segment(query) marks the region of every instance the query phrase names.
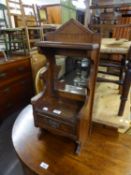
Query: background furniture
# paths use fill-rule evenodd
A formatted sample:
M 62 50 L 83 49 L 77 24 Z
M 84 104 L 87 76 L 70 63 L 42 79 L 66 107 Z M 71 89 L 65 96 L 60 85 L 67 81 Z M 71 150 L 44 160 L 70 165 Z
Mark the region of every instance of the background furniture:
M 110 75 L 111 77 L 98 77 L 97 81 L 100 82 L 114 83 L 119 85 L 121 88 L 121 99 L 120 106 L 119 110 L 118 115 L 122 116 L 124 111 L 125 102 L 126 102 L 129 91 L 130 84 L 131 82 L 129 76 L 127 81 L 127 77 L 130 71 L 130 66 L 129 68 L 131 56 L 131 41 L 118 40 L 113 39 L 109 38 L 110 39 L 103 39 L 102 42 L 100 52 L 102 56 L 102 54 L 106 55 L 107 53 L 108 57 L 104 59 L 101 59 L 100 63 L 100 67 L 104 67 L 108 69 L 105 70 L 101 69 L 100 68 L 98 72 L 101 74 L 106 75 Z M 122 61 L 110 59 L 110 57 L 114 56 L 114 55 L 118 56 L 118 55 L 122 57 L 121 60 Z M 116 79 L 113 79 L 114 76 L 119 78 Z M 127 94 L 124 93 L 125 89 L 126 89 Z M 122 104 L 124 105 L 121 105 Z
M 6 57 L 8 57 L 12 55 L 12 54 L 17 52 L 17 54 L 22 54 L 27 55 L 29 52 L 27 43 L 26 39 L 27 40 L 25 31 L 21 28 L 10 28 L 8 24 L 10 20 L 10 18 L 11 17 L 7 16 L 7 12 L 4 11 L 8 9 L 5 5 L 1 5 L 1 8 L 3 8 L 3 14 L 1 14 L 1 17 L 3 17 L 2 21 L 2 25 L 0 29 L 0 50 L 4 52 Z
M 14 16 L 15 14 L 20 15 L 22 15 L 21 21 L 22 19 L 23 23 L 24 25 L 24 19 L 23 15 L 22 2 L 21 0 L 12 1 L 10 0 L 6 0 L 6 2 L 8 14 L 9 19 L 10 27 L 14 27 Z
M 39 6 L 39 10 L 43 10 L 41 9 L 45 10 L 45 11 L 47 15 L 47 23 L 50 24 L 62 24 L 66 22 L 70 19 L 72 19 L 70 18 L 76 19 L 76 8 L 75 8 L 70 0 L 61 0 L 60 3 L 61 4 L 46 5 L 47 6 L 43 5 L 42 7 L 42 4 L 40 8 Z
M 108 37 L 112 36 L 118 38 L 120 38 L 120 36 L 123 32 L 124 37 L 127 38 L 128 38 L 129 34 L 128 30 L 131 30 L 131 16 L 130 9 L 131 3 L 122 3 L 116 4 L 109 2 L 110 3 L 106 2 L 102 4 L 99 1 L 98 5 L 97 3 L 94 3 L 90 8 L 92 11 L 92 15 L 90 23 L 90 27 L 95 30 L 101 33 L 102 37 Z
M 114 1 L 103 1 L 95 0 L 97 1 L 93 1 L 93 5 L 89 8 L 92 9 L 92 18 L 90 26 L 92 28 L 100 33 L 102 37 L 106 37 L 101 41 L 107 41 L 111 42 L 112 40 L 112 44 L 107 42 L 103 45 L 102 43 L 102 46 L 100 54 L 100 65 L 99 63 L 100 68 L 99 73 L 102 75 L 110 75 L 110 78 L 109 76 L 105 78 L 98 77 L 98 81 L 101 82 L 115 83 L 119 85 L 121 94 L 123 90 L 124 86 L 128 86 L 129 82 L 128 81 L 126 85 L 125 83 L 125 75 L 127 72 L 128 67 L 127 64 L 127 59 L 129 62 L 130 56 L 128 59 L 128 50 L 130 46 L 130 42 L 128 42 L 131 38 L 131 17 L 130 12 L 129 14 L 131 4 L 129 3 L 114 3 Z M 121 104 L 119 110 L 118 115 L 122 115 L 124 110 L 121 109 Z M 127 41 L 127 47 L 123 45 L 119 42 L 122 42 L 122 39 L 126 41 L 125 45 Z M 124 100 L 124 95 L 120 98 Z M 118 77 L 118 79 L 114 79 L 114 77 Z M 121 101 L 122 104 L 122 100 Z
M 27 41 L 27 44 L 29 51 L 36 50 L 36 48 L 35 43 L 43 39 L 43 28 L 39 26 L 39 23 L 36 16 L 35 9 L 34 5 L 33 4 L 29 5 L 25 4 L 20 0 L 14 1 L 6 0 L 7 6 L 10 22 L 12 27 L 22 28 L 25 33 Z
M 38 24 L 36 15 L 35 10 L 34 4 L 25 4 L 20 0 L 13 1 L 9 0 L 6 0 L 6 2 L 8 13 L 10 25 L 12 27 L 14 27 L 14 23 L 15 23 L 15 27 L 22 26 L 34 26 L 34 23 L 36 27 Z
M 30 59 L 31 58 L 27 57 L 22 58 L 22 56 L 15 59 L 12 59 L 9 61 L 4 62 L 0 64 L 0 98 L 1 96 L 0 105 L 0 120 L 3 120 L 7 116 L 13 112 L 24 106 L 31 101 L 30 100 L 30 99 L 33 95 L 33 87 L 31 69 L 30 63 Z
M 13 55 L 13 54 L 18 55 L 27 55 L 29 54 L 29 50 L 28 48 L 26 36 L 25 31 L 21 28 L 4 28 L 6 29 L 1 29 L 1 31 L 0 31 L 3 38 L 0 38 L 0 42 L 3 46 L 3 48 L 5 44 L 5 51 L 7 55 L 7 57 L 9 57 Z
M 26 33 L 27 41 L 28 48 L 30 52 L 36 50 L 37 50 L 36 43 L 37 42 L 38 42 L 44 39 L 43 28 L 38 26 L 39 27 L 35 26 L 30 27 L 32 26 L 24 26 L 26 27 L 22 27 L 22 28 L 25 32 Z
M 39 25 L 42 26 L 44 25 L 42 24 L 47 24 L 48 23 L 48 19 L 47 8 L 46 7 L 42 7 L 38 5 L 36 5 L 38 17 Z
M 76 142 L 77 146 L 76 153 L 79 154 L 82 147 L 89 134 L 90 127 L 91 125 L 94 94 L 96 78 L 99 55 L 99 45 L 100 39 L 99 35 L 95 34 L 87 29 L 75 20 L 71 19 L 66 23 L 54 32 L 51 32 L 45 36 L 47 41 L 41 41 L 38 45 L 42 53 L 46 55 L 49 65 L 47 64 L 43 72 L 42 77 L 45 85 L 42 93 L 32 99 L 33 110 L 35 126 L 39 127 L 59 135 L 70 138 Z M 76 82 L 78 70 L 76 69 L 67 74 L 63 78 L 61 82 L 58 76 L 58 69 L 55 63 L 56 55 L 63 56 L 67 56 L 76 57 L 79 63 L 83 58 L 88 58 L 89 63 L 85 71 L 83 70 L 84 75 L 87 74 L 83 83 L 83 77 L 78 81 L 78 85 Z

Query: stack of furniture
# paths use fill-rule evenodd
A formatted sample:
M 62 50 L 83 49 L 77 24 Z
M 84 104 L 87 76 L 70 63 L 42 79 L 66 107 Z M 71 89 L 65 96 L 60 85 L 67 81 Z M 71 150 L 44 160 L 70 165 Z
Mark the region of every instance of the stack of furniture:
M 17 28 L 11 28 L 10 23 L 9 16 L 7 16 L 7 13 L 8 9 L 5 5 L 1 4 L 0 7 L 0 12 L 4 12 L 1 15 L 1 19 L 0 36 L 0 45 L 2 49 L 2 50 L 4 53 L 6 59 L 13 54 L 17 52 L 17 54 L 22 54 L 27 55 L 28 53 L 26 38 L 25 31 L 24 33 L 23 29 Z
M 21 0 L 14 1 L 8 0 L 6 0 L 7 7 L 10 20 L 11 25 L 13 26 L 12 17 L 14 20 L 14 25 L 16 28 L 20 28 L 24 31 L 26 35 L 27 43 L 29 51 L 36 49 L 35 43 L 43 39 L 43 31 L 42 27 L 39 26 L 35 11 L 35 8 L 33 4 L 30 5 L 24 4 L 23 3 Z M 17 6 L 19 7 L 17 8 L 18 12 L 15 10 L 16 5 Z
M 66 23 L 54 32 L 47 34 L 46 37 L 47 41 L 42 41 L 38 44 L 40 52 L 47 56 L 48 63 L 42 71 L 41 77 L 44 83 L 43 92 L 32 98 L 32 101 L 35 126 L 39 127 L 54 133 L 74 140 L 77 145 L 76 152 L 78 155 L 89 134 L 91 128 L 92 114 L 94 96 L 95 86 L 96 80 L 97 70 L 99 59 L 100 36 L 83 27 L 80 23 L 72 19 Z M 64 74 L 62 79 L 59 79 L 58 74 L 59 70 L 56 65 L 56 55 L 59 55 L 59 59 L 64 56 L 70 56 L 77 60 L 77 66 L 69 72 Z
M 8 57 L 9 57 L 15 54 L 16 55 L 28 55 L 29 53 L 28 47 L 26 39 L 26 36 L 24 30 L 20 28 L 3 28 L 5 29 L 1 29 L 1 35 L 4 39 L 2 40 L 1 38 L 1 44 L 5 45 L 6 46 L 5 49 L 7 56 Z

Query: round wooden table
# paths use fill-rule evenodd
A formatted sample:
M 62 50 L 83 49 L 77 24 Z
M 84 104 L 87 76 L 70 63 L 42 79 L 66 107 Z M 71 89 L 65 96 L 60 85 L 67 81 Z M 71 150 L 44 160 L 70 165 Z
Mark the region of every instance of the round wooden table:
M 119 175 L 126 175 L 131 173 L 130 168 L 131 156 L 131 149 L 129 149 L 131 146 L 131 137 L 128 135 L 123 136 L 123 135 L 119 136 L 115 134 L 110 130 L 106 130 L 105 128 L 100 129 L 99 127 L 95 127 L 92 135 L 85 145 L 79 157 L 74 152 L 75 148 L 75 144 L 72 140 L 51 134 L 48 132 L 43 132 L 38 128 L 35 127 L 33 121 L 32 107 L 33 106 L 29 105 L 22 110 L 15 122 L 13 128 L 12 134 L 12 138 L 13 144 L 17 154 L 20 159 L 24 169 L 26 175 L 93 175 L 97 174 L 106 175 L 112 174 Z

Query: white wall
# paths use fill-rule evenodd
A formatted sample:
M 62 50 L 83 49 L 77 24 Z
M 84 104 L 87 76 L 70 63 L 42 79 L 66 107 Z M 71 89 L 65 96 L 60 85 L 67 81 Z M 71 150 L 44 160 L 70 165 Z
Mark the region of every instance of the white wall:
M 1 3 L 5 4 L 5 0 L 0 0 L 0 4 Z
M 76 6 L 77 9 L 84 10 L 86 9 L 86 4 L 85 6 L 84 0 L 80 0 L 76 1 L 77 0 L 72 0 L 73 5 Z

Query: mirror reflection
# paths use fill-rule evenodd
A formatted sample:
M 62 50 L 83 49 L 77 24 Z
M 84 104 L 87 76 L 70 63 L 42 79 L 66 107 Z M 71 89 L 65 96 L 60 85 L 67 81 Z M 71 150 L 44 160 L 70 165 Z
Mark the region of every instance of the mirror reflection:
M 91 65 L 91 60 L 87 58 L 73 57 L 67 57 L 59 55 L 56 55 L 55 58 L 56 65 L 55 68 L 55 80 L 54 85 L 55 83 L 55 89 L 60 90 L 66 91 L 78 94 L 82 94 L 85 95 L 87 87 L 89 77 L 90 73 Z

